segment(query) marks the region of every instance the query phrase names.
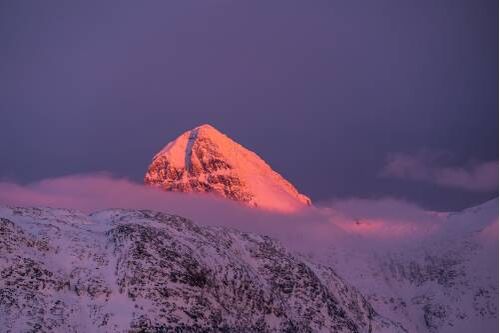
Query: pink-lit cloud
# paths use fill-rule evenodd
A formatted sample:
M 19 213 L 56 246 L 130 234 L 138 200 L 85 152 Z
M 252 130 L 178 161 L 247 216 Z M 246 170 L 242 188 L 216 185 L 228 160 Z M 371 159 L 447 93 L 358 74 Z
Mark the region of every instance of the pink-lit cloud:
M 437 214 L 426 211 L 410 203 L 392 199 L 374 200 L 351 200 L 330 202 L 321 207 L 310 207 L 293 214 L 284 214 L 256 209 L 205 194 L 186 194 L 166 192 L 129 181 L 125 179 L 117 179 L 105 174 L 77 175 L 44 180 L 33 184 L 23 185 L 0 181 L 0 205 L 19 206 L 45 206 L 77 209 L 86 212 L 112 208 L 149 209 L 180 215 L 191 219 L 200 224 L 233 228 L 243 231 L 267 235 L 279 239 L 291 248 L 303 251 L 312 251 L 346 243 L 359 247 L 369 248 L 373 246 L 382 247 L 396 247 L 411 240 L 428 237 L 438 233 L 445 218 Z
M 463 167 L 451 166 L 443 166 L 439 155 L 426 152 L 422 152 L 413 155 L 400 153 L 392 154 L 388 157 L 387 162 L 382 172 L 383 176 L 387 177 L 420 181 L 432 183 L 446 187 L 457 188 L 475 192 L 487 192 L 498 191 L 499 173 L 499 166 L 498 161 L 472 162 Z

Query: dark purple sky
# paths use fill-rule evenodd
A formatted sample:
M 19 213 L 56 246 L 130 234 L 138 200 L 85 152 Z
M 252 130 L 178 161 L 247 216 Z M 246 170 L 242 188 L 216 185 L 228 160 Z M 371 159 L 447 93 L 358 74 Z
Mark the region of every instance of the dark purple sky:
M 105 170 L 140 182 L 154 152 L 186 129 L 208 122 L 254 151 L 316 201 L 333 198 L 390 196 L 410 200 L 432 209 L 459 209 L 496 196 L 499 187 L 474 186 L 483 174 L 482 164 L 498 161 L 498 1 L 489 0 L 289 1 L 176 1 L 100 1 L 96 2 L 38 1 L 0 1 L 0 149 L 2 156 L 0 179 L 25 183 L 49 177 Z M 387 173 L 387 162 L 412 155 L 410 170 Z

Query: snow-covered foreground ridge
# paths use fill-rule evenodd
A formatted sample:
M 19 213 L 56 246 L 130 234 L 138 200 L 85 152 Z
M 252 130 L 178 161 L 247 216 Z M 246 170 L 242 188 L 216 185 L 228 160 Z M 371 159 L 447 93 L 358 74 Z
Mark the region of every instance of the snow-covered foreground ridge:
M 263 160 L 256 154 L 237 143 L 210 125 L 203 125 L 185 132 L 176 139 L 167 144 L 154 158 L 145 176 L 145 184 L 158 186 L 165 190 L 183 192 L 205 192 L 214 194 L 260 208 L 282 211 L 294 211 L 311 204 L 310 199 L 304 195 L 299 193 L 293 185 L 276 172 Z
M 315 264 L 291 253 L 277 242 L 267 237 L 221 228 L 199 226 L 188 220 L 178 216 L 144 210 L 106 210 L 88 215 L 75 211 L 62 209 L 18 208 L 1 207 L 0 215 L 0 331 L 6 332 L 205 332 L 405 332 L 401 326 L 377 314 L 361 294 L 337 275 L 333 269 Z

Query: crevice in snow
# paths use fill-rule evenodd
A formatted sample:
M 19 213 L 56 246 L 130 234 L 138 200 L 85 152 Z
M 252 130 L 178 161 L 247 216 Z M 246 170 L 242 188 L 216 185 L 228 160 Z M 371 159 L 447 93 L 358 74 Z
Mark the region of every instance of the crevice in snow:
M 185 159 L 185 167 L 189 174 L 190 172 L 191 174 L 192 166 L 191 160 L 192 154 L 192 149 L 195 142 L 198 136 L 199 128 L 194 128 L 196 129 L 191 130 L 188 141 L 186 146 Z

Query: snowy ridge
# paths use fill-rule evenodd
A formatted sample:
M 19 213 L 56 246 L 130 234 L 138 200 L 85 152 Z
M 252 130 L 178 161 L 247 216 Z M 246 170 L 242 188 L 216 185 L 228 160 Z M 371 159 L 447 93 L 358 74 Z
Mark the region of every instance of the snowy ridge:
M 245 203 L 251 206 L 280 211 L 294 211 L 311 204 L 310 199 L 299 193 L 295 187 L 276 172 L 264 161 L 257 155 L 232 140 L 228 137 L 209 125 L 202 125 L 181 135 L 176 139 L 165 146 L 154 158 L 145 176 L 145 184 L 158 186 L 168 191 L 213 193 L 220 196 Z
M 360 293 L 341 279 L 332 268 L 318 265 L 301 259 L 270 238 L 221 228 L 201 227 L 179 216 L 144 210 L 107 210 L 88 215 L 73 210 L 0 207 L 0 332 L 11 332 L 239 332 L 406 332 L 401 326 L 378 315 Z

